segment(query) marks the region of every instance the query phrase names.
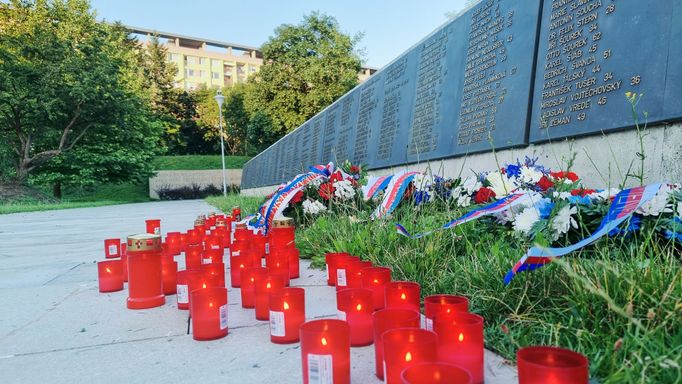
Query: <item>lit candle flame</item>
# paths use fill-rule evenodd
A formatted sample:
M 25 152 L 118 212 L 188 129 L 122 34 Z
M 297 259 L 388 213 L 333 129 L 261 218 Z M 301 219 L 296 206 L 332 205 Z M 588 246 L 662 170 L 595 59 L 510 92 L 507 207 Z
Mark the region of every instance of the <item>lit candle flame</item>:
M 106 271 L 107 273 L 111 273 L 111 270 L 107 267 L 106 266 Z
M 408 351 L 405 355 L 405 362 L 410 362 L 412 359 L 412 354 Z
M 283 309 L 285 310 L 289 310 L 290 308 L 290 307 L 286 301 L 284 302 L 283 303 Z
M 328 343 L 325 337 L 322 337 L 321 342 L 322 345 L 325 346 L 328 344 Z
M 405 293 L 402 293 L 400 297 L 402 300 L 406 300 L 406 296 Z
M 379 283 L 378 279 L 374 279 L 373 282 L 374 284 L 378 284 Z
M 206 289 L 205 288 L 207 287 L 205 283 L 203 283 L 202 286 L 202 288 Z
M 464 339 L 464 337 L 463 333 L 460 333 L 458 337 L 458 339 L 461 343 Z
M 358 310 L 356 311 L 361 311 L 362 309 L 362 304 L 357 304 L 356 309 Z
M 271 284 L 269 281 L 266 286 L 267 289 L 271 289 Z
M 451 309 L 449 307 L 446 311 L 446 313 L 451 313 Z
M 239 267 L 241 268 L 244 268 L 244 265 L 242 264 L 241 263 Z
M 211 307 L 213 307 L 213 302 L 209 302 L 209 307 L 213 308 Z
M 252 283 L 255 281 L 254 277 L 251 277 L 250 280 Z

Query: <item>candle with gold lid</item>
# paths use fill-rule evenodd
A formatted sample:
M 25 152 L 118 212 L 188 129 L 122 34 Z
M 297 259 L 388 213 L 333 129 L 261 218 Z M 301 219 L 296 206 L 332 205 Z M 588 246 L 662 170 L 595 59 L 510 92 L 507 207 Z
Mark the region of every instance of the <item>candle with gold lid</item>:
M 128 235 L 127 242 L 128 265 L 129 277 L 129 296 L 127 300 L 127 307 L 131 309 L 137 309 L 150 308 L 163 305 L 165 302 L 165 297 L 163 292 L 161 236 L 153 234 Z

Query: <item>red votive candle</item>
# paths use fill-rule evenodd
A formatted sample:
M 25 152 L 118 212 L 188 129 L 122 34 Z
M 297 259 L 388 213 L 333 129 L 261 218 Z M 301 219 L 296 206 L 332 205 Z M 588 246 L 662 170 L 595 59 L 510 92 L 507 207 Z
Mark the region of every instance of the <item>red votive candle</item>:
M 438 295 L 433 295 L 425 297 L 424 302 L 425 325 L 427 330 L 433 330 L 433 320 L 436 316 L 441 314 L 446 315 L 463 312 L 468 312 L 468 300 L 466 297 L 462 296 L 440 294 Z
M 291 279 L 295 279 L 300 277 L 300 253 L 299 249 L 294 246 L 288 247 L 288 253 L 289 259 L 288 263 L 289 267 L 289 275 Z
M 442 314 L 436 315 L 433 325 L 434 330 L 438 336 L 438 361 L 454 364 L 467 370 L 471 375 L 472 383 L 481 384 L 484 382 L 484 348 L 483 335 L 484 321 L 482 317 L 475 314 L 463 312 L 460 312 L 449 315 Z
M 122 264 L 121 260 L 109 260 L 107 261 L 101 261 L 97 263 L 98 267 L 99 292 L 111 292 L 123 290 L 123 279 Z
M 250 249 L 252 246 L 252 239 L 253 235 L 252 231 L 248 229 L 245 223 L 236 223 L 234 233 L 234 238 L 233 245 L 240 243 L 248 243 Z
M 223 288 L 225 287 L 225 263 L 212 263 L 202 265 L 202 270 L 204 274 L 208 279 L 212 281 L 211 285 Z
M 150 220 L 145 220 L 146 226 L 146 233 L 151 234 L 160 235 L 161 231 L 160 230 L 160 224 L 161 220 L 157 219 L 148 219 Z
M 163 291 L 164 295 L 171 295 L 176 293 L 177 287 L 177 275 L 178 263 L 174 260 L 174 256 L 171 254 L 164 254 L 162 257 L 162 269 Z
M 337 259 L 342 258 L 353 256 L 348 253 L 343 252 L 341 253 L 326 253 L 325 255 L 327 278 L 327 284 L 330 286 L 335 286 L 337 279 L 336 270 L 335 268 L 337 263 Z
M 383 309 L 385 304 L 385 285 L 391 281 L 391 269 L 384 267 L 370 267 L 372 268 L 367 268 L 362 271 L 362 286 L 373 291 L 374 303 L 374 309 L 377 310 Z
M 347 282 L 348 288 L 363 288 L 362 275 L 364 269 L 372 267 L 372 263 L 369 261 L 355 261 L 349 265 L 347 273 Z
M 240 291 L 242 306 L 244 308 L 255 308 L 255 281 L 257 277 L 260 279 L 264 279 L 268 272 L 266 268 L 258 266 L 259 267 L 247 267 L 242 269 L 240 275 Z
M 163 293 L 161 239 L 159 235 L 145 234 L 128 236 L 127 241 L 128 267 L 129 277 L 127 307 L 130 309 L 139 309 L 150 308 L 160 306 L 165 303 L 165 297 Z
M 385 308 L 397 308 L 410 309 L 420 312 L 420 286 L 417 282 L 399 281 L 387 283 L 385 287 Z
M 450 364 L 442 363 L 420 363 L 407 368 L 401 373 L 402 384 L 472 384 L 471 377 L 469 373 L 464 369 Z
M 192 332 L 194 340 L 212 340 L 224 337 L 228 334 L 227 299 L 227 289 L 218 287 L 210 287 L 208 288 L 195 290 L 191 292 L 191 304 L 190 313 L 192 325 Z
M 196 245 L 201 243 L 201 238 L 198 230 L 197 230 L 193 228 L 192 229 L 188 229 L 186 235 L 186 246 L 192 245 Z
M 185 249 L 188 244 L 188 235 L 185 233 L 180 233 L 180 250 L 184 252 Z
M 275 273 L 268 271 L 268 273 L 264 275 L 260 274 L 256 274 L 254 283 L 255 305 L 255 315 L 257 320 L 262 320 L 264 321 L 269 320 L 269 294 L 274 291 L 284 288 L 286 285 L 282 274 Z
M 117 238 L 110 239 L 105 239 L 104 242 L 105 258 L 119 258 L 121 254 L 120 251 L 120 247 L 121 241 Z
M 180 232 L 168 232 L 166 236 L 165 242 L 167 245 L 168 252 L 174 255 L 176 255 L 180 253 L 182 249 L 181 234 Z
M 248 268 L 253 267 L 253 258 L 249 253 L 241 255 L 230 257 L 230 269 L 231 287 L 241 287 L 241 272 L 244 268 Z
M 127 252 L 127 243 L 123 241 L 120 245 L 120 249 L 122 266 L 123 281 L 128 283 L 128 264 L 127 259 L 128 261 Z
M 199 269 L 191 269 L 177 272 L 177 289 L 176 287 L 178 309 L 185 310 L 189 309 L 190 293 L 191 292 L 190 287 L 194 288 L 198 284 L 195 282 L 201 279 L 203 272 Z
M 232 208 L 231 216 L 233 217 L 235 221 L 241 221 L 241 208 L 237 206 Z
M 418 312 L 406 309 L 386 309 L 377 311 L 372 315 L 373 319 L 373 334 L 375 349 L 375 370 L 376 376 L 383 381 L 384 376 L 383 365 L 383 347 L 382 334 L 388 330 L 399 328 L 417 328 L 420 324 L 420 316 Z
M 588 370 L 589 364 L 587 357 L 579 353 L 570 350 L 557 347 L 543 346 L 533 346 L 520 349 L 517 353 L 517 360 L 519 384 L 587 384 L 589 379 L 589 374 Z
M 418 328 L 398 328 L 386 331 L 382 335 L 384 354 L 385 383 L 391 384 L 400 383 L 402 371 L 418 363 L 431 362 L 437 362 L 437 335 L 433 332 Z
M 269 310 L 270 330 L 271 342 L 281 344 L 299 342 L 299 331 L 300 327 L 305 321 L 305 290 L 302 288 L 283 288 L 283 289 L 272 291 L 269 295 Z
M 287 250 L 279 248 L 275 248 L 270 254 L 266 255 L 266 266 L 269 271 L 281 272 L 285 272 L 288 278 L 289 276 L 289 256 Z
M 208 250 L 218 250 L 222 251 L 224 250 L 223 245 L 223 240 L 218 233 L 213 232 L 212 231 L 210 235 L 206 237 L 205 242 L 205 249 Z
M 347 256 L 345 257 L 340 257 L 335 260 L 336 264 L 334 267 L 336 275 L 336 289 L 337 291 L 348 288 L 348 281 L 349 267 L 354 263 L 360 261 L 360 258 L 356 256 Z
M 222 248 L 215 249 L 207 249 L 203 251 L 202 256 L 202 260 L 203 264 L 219 263 L 223 263 L 224 249 Z
M 196 244 L 186 246 L 185 257 L 185 269 L 200 269 L 202 264 L 203 264 L 202 260 L 203 254 L 203 246 Z
M 371 290 L 359 288 L 349 288 L 337 292 L 337 307 L 339 319 L 344 320 L 349 323 L 350 331 L 350 338 L 351 346 L 364 346 L 372 344 L 373 340 L 373 330 L 372 313 L 374 312 L 373 301 L 373 293 Z
M 259 233 L 260 234 L 255 234 L 252 238 L 252 246 L 255 251 L 259 254 L 263 256 L 267 254 L 269 249 L 267 237 L 266 237 Z
M 270 246 L 274 248 L 280 248 L 292 246 L 295 246 L 295 227 L 294 220 L 290 218 L 281 218 L 273 220 L 270 230 Z
M 342 320 L 322 319 L 304 323 L 300 329 L 303 384 L 327 383 L 350 384 L 350 332 L 348 323 Z

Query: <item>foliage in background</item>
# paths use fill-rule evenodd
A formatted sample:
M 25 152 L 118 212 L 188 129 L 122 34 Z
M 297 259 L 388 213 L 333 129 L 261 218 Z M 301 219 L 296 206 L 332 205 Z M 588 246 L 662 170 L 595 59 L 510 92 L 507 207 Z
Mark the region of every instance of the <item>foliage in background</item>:
M 188 155 L 186 156 L 160 156 L 155 159 L 153 164 L 155 170 L 202 170 L 221 169 L 222 165 L 220 155 Z M 225 156 L 225 163 L 226 169 L 241 169 L 246 162 L 251 158 L 247 156 Z
M 161 200 L 178 200 L 201 199 L 211 196 L 217 196 L 222 194 L 222 187 L 220 188 L 214 185 L 203 186 L 203 187 L 197 184 L 193 184 L 190 186 L 177 187 L 163 186 L 155 191 Z M 227 193 L 239 193 L 239 187 L 235 185 L 227 185 Z

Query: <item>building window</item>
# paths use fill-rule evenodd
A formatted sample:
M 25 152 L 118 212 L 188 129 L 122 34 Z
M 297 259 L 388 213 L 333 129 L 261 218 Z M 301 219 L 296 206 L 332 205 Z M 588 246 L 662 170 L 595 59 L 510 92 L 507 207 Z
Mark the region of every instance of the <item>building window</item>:
M 218 67 L 218 68 L 222 66 L 222 61 L 220 60 L 215 59 L 211 59 L 211 63 L 212 67 Z
M 220 79 L 220 73 L 218 72 L 212 72 L 212 79 Z
M 253 66 L 251 66 L 249 67 L 250 73 L 255 73 L 257 71 L 257 67 Z
M 207 77 L 207 71 L 201 70 L 197 72 L 199 72 L 199 78 L 200 76 L 202 78 Z
M 187 77 L 191 77 L 195 76 L 195 71 L 192 69 L 185 69 L 185 76 Z
M 196 57 L 187 55 L 189 56 L 185 56 L 185 64 L 187 64 L 192 65 L 196 63 Z
M 176 53 L 168 53 L 168 60 L 171 61 L 177 61 L 178 59 L 178 54 Z
M 207 63 L 207 59 L 203 57 L 200 57 L 199 60 L 199 64 L 202 65 L 203 65 Z

